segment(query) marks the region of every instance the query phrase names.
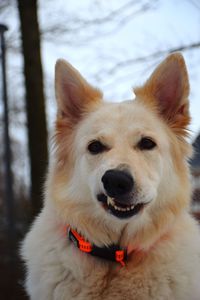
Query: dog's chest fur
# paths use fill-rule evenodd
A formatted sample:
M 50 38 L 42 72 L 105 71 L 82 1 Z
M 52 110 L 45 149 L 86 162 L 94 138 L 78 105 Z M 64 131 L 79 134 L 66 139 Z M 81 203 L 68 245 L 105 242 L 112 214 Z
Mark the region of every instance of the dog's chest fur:
M 63 299 L 75 299 L 79 300 L 84 299 L 97 300 L 104 299 L 109 300 L 113 299 L 146 300 L 152 299 L 157 300 L 163 299 L 178 300 L 198 299 L 197 293 L 191 292 L 192 279 L 188 286 L 188 275 L 182 270 L 180 264 L 178 267 L 178 258 L 172 260 L 171 262 L 167 259 L 163 259 L 163 264 L 161 264 L 161 259 L 158 258 L 159 264 L 156 260 L 156 256 L 152 257 L 150 256 L 147 260 L 134 267 L 134 263 L 131 264 L 123 268 L 119 266 L 109 264 L 109 269 L 107 264 L 103 266 L 99 264 L 96 258 L 93 261 L 89 268 L 84 266 L 84 259 L 82 265 L 76 265 L 74 273 L 73 271 L 68 274 L 69 278 L 64 282 L 58 283 L 58 295 L 55 294 L 55 299 L 61 299 L 60 296 L 61 291 L 63 291 Z M 83 267 L 77 278 L 76 276 L 76 269 Z M 173 273 L 173 267 L 174 261 L 176 264 L 176 269 Z M 153 260 L 151 265 L 150 259 Z
M 174 292 L 170 285 L 173 284 L 173 278 L 168 274 L 162 275 L 162 281 L 159 280 L 160 273 L 156 274 L 150 270 L 145 270 L 145 268 L 141 266 L 133 270 L 118 268 L 114 270 L 108 270 L 106 266 L 103 268 L 90 268 L 90 274 L 83 272 L 81 278 L 76 278 L 72 272 L 67 273 L 66 281 L 60 282 L 54 292 L 54 296 L 56 300 L 61 299 L 75 299 L 79 300 L 84 299 L 97 300 L 104 299 L 109 300 L 113 299 L 148 300 L 151 298 L 156 300 L 161 299 L 177 299 L 179 298 L 174 298 Z M 160 284 L 155 285 L 155 281 Z M 62 294 L 64 298 L 60 298 Z M 179 299 L 183 299 L 183 297 Z
M 165 300 L 199 300 L 198 296 L 200 292 L 198 284 L 194 282 L 194 278 L 200 275 L 196 275 L 194 270 L 197 270 L 196 262 L 198 259 L 195 255 L 196 250 L 189 247 L 190 242 L 190 238 L 183 243 L 179 239 L 175 245 L 174 241 L 165 242 L 159 246 L 136 264 L 134 254 L 130 257 L 126 267 L 122 267 L 115 263 L 108 263 L 81 252 L 77 249 L 68 241 L 66 236 L 61 236 L 57 227 L 43 228 L 43 222 L 47 223 L 42 214 L 35 224 L 34 230 L 30 232 L 25 241 L 24 256 L 28 253 L 30 262 L 32 269 L 30 274 L 31 282 L 27 281 L 27 285 L 28 289 L 32 294 L 31 300 L 63 300 L 74 299 L 81 300 L 85 299 L 92 300 L 126 299 L 133 300 L 147 300 L 151 299 L 158 300 L 162 299 Z M 186 261 L 189 255 L 194 257 L 193 263 Z M 32 245 L 31 240 L 35 240 L 37 237 L 38 245 Z M 40 248 L 40 254 L 35 260 L 35 253 Z

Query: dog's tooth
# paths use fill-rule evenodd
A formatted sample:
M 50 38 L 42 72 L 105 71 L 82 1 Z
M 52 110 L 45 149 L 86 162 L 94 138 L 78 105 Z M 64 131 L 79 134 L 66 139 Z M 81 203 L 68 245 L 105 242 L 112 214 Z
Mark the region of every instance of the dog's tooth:
M 114 205 L 115 209 L 117 209 L 119 211 L 124 211 L 124 209 L 115 205 L 115 207 Z
M 108 204 L 112 205 L 112 201 L 110 197 L 107 197 L 107 204 L 110 205 Z
M 107 200 L 107 204 L 109 205 L 110 204 L 112 206 L 116 205 L 115 204 L 112 198 L 108 197 Z
M 127 211 L 127 208 L 122 208 L 122 211 L 125 211 L 123 212 Z
M 115 205 L 115 203 L 112 198 L 108 197 L 107 202 L 107 204 L 114 207 Z
M 115 210 L 125 212 L 129 211 L 134 209 L 135 205 L 128 206 L 124 208 L 116 205 L 115 200 L 114 202 L 114 198 L 107 197 L 107 204 L 113 207 Z

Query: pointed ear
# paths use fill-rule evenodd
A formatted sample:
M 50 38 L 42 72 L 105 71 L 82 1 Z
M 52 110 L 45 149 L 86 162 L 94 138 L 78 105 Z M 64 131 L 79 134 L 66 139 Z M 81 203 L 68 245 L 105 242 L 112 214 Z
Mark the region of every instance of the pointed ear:
M 189 96 L 189 84 L 187 72 L 186 67 L 183 56 L 178 53 L 174 53 L 167 57 L 155 70 L 143 87 L 136 88 L 135 93 L 138 98 L 138 100 L 151 107 L 157 110 L 162 117 L 175 129 L 184 129 L 188 125 L 190 120 L 189 111 L 188 94 Z
M 75 68 L 63 59 L 59 59 L 56 64 L 55 71 L 55 86 L 56 96 L 58 107 L 58 116 L 63 118 L 67 118 L 71 122 L 76 122 L 81 116 L 89 107 L 91 105 L 96 102 L 100 101 L 102 98 L 102 93 L 97 89 L 91 86 L 81 75 Z

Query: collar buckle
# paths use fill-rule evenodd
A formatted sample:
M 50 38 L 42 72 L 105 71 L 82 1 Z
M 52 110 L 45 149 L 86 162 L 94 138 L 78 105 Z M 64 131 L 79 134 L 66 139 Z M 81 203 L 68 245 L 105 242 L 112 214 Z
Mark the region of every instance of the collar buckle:
M 84 238 L 80 236 L 76 231 L 71 229 L 70 227 L 68 231 L 68 236 L 69 238 L 77 248 L 78 248 L 83 252 L 90 253 L 92 250 L 92 245 L 88 242 L 83 239 Z
M 125 250 L 118 250 L 116 251 L 115 252 L 115 260 L 121 264 L 122 266 L 126 266 L 125 265 L 124 259 L 125 260 L 127 255 Z

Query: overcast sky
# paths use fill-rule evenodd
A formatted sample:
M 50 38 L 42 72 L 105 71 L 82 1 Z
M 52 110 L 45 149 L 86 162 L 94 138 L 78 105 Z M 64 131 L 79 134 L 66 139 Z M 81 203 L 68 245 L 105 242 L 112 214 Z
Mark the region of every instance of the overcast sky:
M 133 14 L 139 7 L 139 5 L 125 11 L 123 16 L 127 15 L 128 22 L 120 22 L 124 25 L 118 26 L 123 15 L 114 18 L 112 22 L 108 22 L 95 26 L 86 28 L 85 32 L 79 32 L 67 38 L 67 34 L 59 35 L 55 34 L 55 45 L 46 39 L 43 43 L 43 60 L 45 64 L 45 72 L 49 75 L 48 88 L 54 75 L 54 65 L 57 58 L 61 57 L 66 59 L 82 72 L 84 76 L 94 84 L 99 86 L 104 90 L 105 99 L 118 101 L 132 97 L 131 87 L 143 83 L 157 65 L 166 55 L 161 55 L 144 63 L 132 63 L 116 69 L 111 72 L 116 63 L 122 62 L 139 57 L 147 56 L 152 53 L 194 43 L 200 41 L 200 2 L 187 0 L 159 0 L 157 1 L 149 1 L 149 3 L 153 3 L 152 8 L 143 13 Z M 60 20 L 60 24 L 71 24 L 73 17 L 90 20 L 108 15 L 110 11 L 115 10 L 122 6 L 130 1 L 111 0 L 109 1 L 103 0 L 99 1 L 85 0 L 68 1 L 60 0 L 56 0 L 56 6 L 54 2 L 47 6 L 44 1 L 40 1 L 40 20 L 42 29 L 48 27 L 48 21 L 57 24 L 56 15 Z M 200 92 L 200 48 L 195 50 L 184 51 L 183 54 L 186 60 L 190 77 L 191 87 L 191 112 L 193 119 L 191 127 L 194 137 L 200 128 L 200 102 L 199 98 Z M 51 88 L 47 91 L 50 99 L 52 94 Z M 145 5 L 148 1 L 137 1 Z M 54 104 L 49 100 L 52 106 Z
M 165 51 L 182 46 L 186 46 L 200 41 L 200 4 L 199 0 L 119 0 L 39 0 L 39 21 L 42 33 L 42 56 L 45 78 L 45 91 L 47 98 L 49 129 L 53 127 L 56 112 L 54 92 L 54 68 L 56 60 L 61 57 L 66 59 L 72 64 L 93 84 L 103 89 L 106 100 L 117 101 L 133 98 L 132 87 L 144 82 L 159 62 L 166 57 L 162 54 L 144 61 L 133 61 L 139 57 L 146 57 L 158 51 Z M 24 178 L 28 178 L 28 169 L 27 150 L 25 144 L 26 138 L 24 104 L 24 91 L 22 69 L 23 64 L 20 49 L 20 36 L 18 15 L 15 1 L 10 0 L 11 5 L 4 11 L 0 13 L 0 22 L 9 25 L 9 30 L 6 34 L 6 40 L 8 44 L 7 59 L 8 86 L 9 92 L 11 128 L 12 139 L 17 141 L 19 152 L 16 157 L 22 156 L 20 160 L 15 160 L 16 168 L 22 173 Z M 193 139 L 200 129 L 200 47 L 192 50 L 183 51 L 190 77 L 191 89 L 191 108 L 192 122 L 191 127 Z M 141 4 L 145 10 L 140 12 Z M 16 166 L 18 161 L 20 162 L 20 166 Z M 146 9 L 149 2 L 150 8 Z M 93 22 L 96 18 L 99 22 Z M 132 2 L 131 6 L 126 4 Z M 113 11 L 118 13 L 112 15 Z M 7 0 L 0 0 L 6 3 Z M 0 104 L 0 114 L 2 109 Z M 119 63 L 120 67 L 116 68 Z
M 54 68 L 56 60 L 61 57 L 67 60 L 80 70 L 83 75 L 92 83 L 103 89 L 106 100 L 119 101 L 133 97 L 131 88 L 144 82 L 156 66 L 166 55 L 160 55 L 150 60 L 128 63 L 124 62 L 140 57 L 145 57 L 156 52 L 191 44 L 200 41 L 200 2 L 196 0 L 123 0 L 55 0 L 39 0 L 39 21 L 41 29 L 44 33 L 42 41 L 42 57 L 44 65 L 45 81 L 45 89 L 47 97 L 49 119 L 50 128 L 55 114 L 54 87 Z M 23 106 L 23 96 L 22 58 L 19 52 L 20 43 L 19 34 L 19 24 L 16 3 L 5 13 L 0 15 L 0 22 L 6 22 L 9 27 L 8 37 L 10 42 L 19 50 L 8 49 L 8 74 L 11 79 L 15 73 L 15 80 L 9 80 L 9 93 L 11 103 Z M 183 52 L 189 72 L 191 85 L 191 112 L 193 119 L 191 127 L 194 137 L 200 129 L 200 103 L 199 99 L 200 91 L 200 48 Z M 91 21 L 95 19 L 100 20 L 105 17 L 105 22 L 100 21 L 88 26 L 80 26 L 82 20 Z M 114 17 L 106 19 L 113 11 L 118 12 Z M 150 2 L 150 8 L 140 13 L 141 6 L 145 9 Z M 63 30 L 52 31 L 51 28 L 59 27 Z M 26 120 L 22 112 L 20 116 L 21 120 Z M 121 67 L 114 67 L 120 63 Z M 131 6 L 126 4 L 132 2 Z

